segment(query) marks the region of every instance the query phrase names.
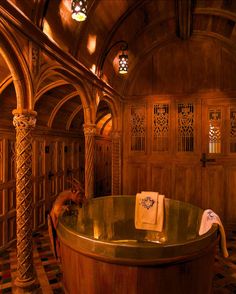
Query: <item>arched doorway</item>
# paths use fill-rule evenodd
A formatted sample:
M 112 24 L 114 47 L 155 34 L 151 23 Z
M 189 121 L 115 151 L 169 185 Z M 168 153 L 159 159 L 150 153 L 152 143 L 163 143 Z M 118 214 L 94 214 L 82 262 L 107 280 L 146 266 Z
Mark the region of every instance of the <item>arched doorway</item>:
M 96 117 L 96 128 L 97 130 L 95 142 L 95 170 L 94 193 L 95 197 L 109 195 L 111 194 L 111 184 L 112 152 L 112 141 L 111 137 L 112 133 L 112 116 L 111 111 L 107 102 L 103 100 L 101 100 L 98 106 Z

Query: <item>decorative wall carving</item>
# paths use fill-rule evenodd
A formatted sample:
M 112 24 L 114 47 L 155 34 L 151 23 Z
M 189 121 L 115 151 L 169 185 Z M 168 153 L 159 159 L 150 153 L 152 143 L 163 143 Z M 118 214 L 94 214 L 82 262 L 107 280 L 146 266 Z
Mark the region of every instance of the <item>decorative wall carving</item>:
M 208 110 L 209 124 L 209 153 L 221 153 L 221 126 L 222 122 L 221 115 L 221 109 L 216 108 L 214 109 L 210 109 Z
M 236 109 L 232 109 L 231 107 L 230 112 L 230 152 L 231 152 L 235 153 L 236 151 Z
M 39 47 L 34 44 L 36 43 L 30 42 L 29 51 L 30 61 L 31 69 L 34 75 L 36 76 L 38 74 L 40 65 L 40 49 Z
M 194 151 L 194 105 L 190 103 L 186 104 L 178 104 L 178 151 L 183 152 L 190 152 Z
M 169 105 L 167 104 L 155 104 L 153 107 L 153 141 L 152 148 L 153 146 L 153 151 L 160 151 L 158 152 L 164 151 L 168 151 L 169 147 Z
M 146 146 L 146 109 L 145 105 L 140 105 L 142 106 L 131 106 L 130 113 L 130 118 L 131 138 L 131 151 L 145 151 Z

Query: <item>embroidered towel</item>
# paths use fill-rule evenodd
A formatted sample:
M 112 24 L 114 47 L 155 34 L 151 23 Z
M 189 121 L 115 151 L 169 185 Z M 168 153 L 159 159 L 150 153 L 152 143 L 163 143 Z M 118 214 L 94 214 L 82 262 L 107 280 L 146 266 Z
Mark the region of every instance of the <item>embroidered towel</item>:
M 213 224 L 217 224 L 219 225 L 220 237 L 220 246 L 222 253 L 224 257 L 228 257 L 229 255 L 227 249 L 226 242 L 226 238 L 224 228 L 222 223 L 219 217 L 215 212 L 210 209 L 206 209 L 203 213 L 202 217 L 199 231 L 199 235 L 203 235 L 204 234 L 211 228 Z
M 152 230 L 157 231 L 162 231 L 163 227 L 164 211 L 164 195 L 161 195 L 156 192 L 148 192 L 144 191 L 141 193 L 137 193 L 136 195 L 135 214 L 135 225 L 136 229 Z

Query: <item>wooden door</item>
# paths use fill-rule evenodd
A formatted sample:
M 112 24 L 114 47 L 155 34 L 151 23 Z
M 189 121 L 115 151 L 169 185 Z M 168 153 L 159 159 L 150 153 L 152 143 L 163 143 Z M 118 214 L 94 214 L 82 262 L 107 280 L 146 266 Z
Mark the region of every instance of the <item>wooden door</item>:
M 202 133 L 202 153 L 204 154 L 202 164 L 202 191 L 203 201 L 202 206 L 205 208 L 211 208 L 229 225 L 236 224 L 236 189 L 235 191 L 236 183 L 236 102 L 232 99 L 208 99 L 203 102 L 202 111 L 202 120 L 203 124 Z
M 158 191 L 169 197 L 197 205 L 205 209 L 211 208 L 228 224 L 236 224 L 236 213 L 234 207 L 236 207 L 236 155 L 236 102 L 232 99 L 207 99 L 195 96 L 184 98 L 173 97 L 161 99 L 160 97 L 145 100 L 138 104 L 125 105 L 125 121 L 129 116 L 130 127 L 124 130 L 124 139 L 126 143 L 124 147 L 123 192 L 127 194 L 134 194 L 142 190 L 149 190 Z

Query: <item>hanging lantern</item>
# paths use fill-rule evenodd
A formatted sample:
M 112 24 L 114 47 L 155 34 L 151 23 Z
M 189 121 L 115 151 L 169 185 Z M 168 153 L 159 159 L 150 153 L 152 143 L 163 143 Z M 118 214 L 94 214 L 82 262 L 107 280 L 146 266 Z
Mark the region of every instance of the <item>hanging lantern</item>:
M 122 74 L 127 74 L 128 70 L 128 55 L 123 52 L 121 53 L 123 54 L 119 55 L 119 73 Z
M 84 21 L 87 17 L 87 0 L 72 0 L 71 6 L 72 12 L 72 18 L 79 22 Z

